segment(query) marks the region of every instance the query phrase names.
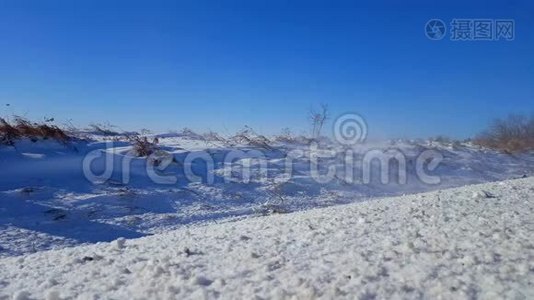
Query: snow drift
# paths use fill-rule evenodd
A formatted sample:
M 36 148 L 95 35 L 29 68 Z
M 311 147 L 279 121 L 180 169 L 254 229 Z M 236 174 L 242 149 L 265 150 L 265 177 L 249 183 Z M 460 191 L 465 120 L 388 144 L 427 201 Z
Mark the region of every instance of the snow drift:
M 307 299 L 312 298 L 381 299 L 398 298 L 499 299 L 530 299 L 534 297 L 534 222 L 534 178 L 530 178 L 483 184 L 426 193 L 311 210 L 301 212 L 183 228 L 153 236 L 130 240 L 118 239 L 110 243 L 101 243 L 0 259 L 0 298 L 68 298 L 91 299 L 100 297 L 125 299 L 150 298 L 200 299 L 205 298 L 278 298 Z
M 131 156 L 133 145 L 126 141 L 107 142 L 95 135 L 95 141 L 73 141 L 67 144 L 51 141 L 19 141 L 12 147 L 0 146 L 0 256 L 12 256 L 82 244 L 111 241 L 120 237 L 133 238 L 164 232 L 192 224 L 298 211 L 312 208 L 363 201 L 378 197 L 408 194 L 478 183 L 516 178 L 533 174 L 534 162 L 532 154 L 512 155 L 497 153 L 465 143 L 442 143 L 427 141 L 391 141 L 361 144 L 350 150 L 359 155 L 371 151 L 395 149 L 406 157 L 407 165 L 411 166 L 420 152 L 430 150 L 439 152 L 444 158 L 432 174 L 440 178 L 440 184 L 426 184 L 418 180 L 409 167 L 407 174 L 407 182 L 401 185 L 394 179 L 384 185 L 376 175 L 369 183 L 347 183 L 340 175 L 325 183 L 317 183 L 310 171 L 310 159 L 305 155 L 292 161 L 293 174 L 287 181 L 279 181 L 285 170 L 284 160 L 291 151 L 310 152 L 308 145 L 298 142 L 271 142 L 267 148 L 264 138 L 249 135 L 246 141 L 226 140 L 219 138 L 201 138 L 183 133 L 178 136 L 158 136 L 160 148 L 172 159 L 171 164 L 159 174 L 163 176 L 175 176 L 178 180 L 173 184 L 155 184 L 146 173 L 147 158 Z M 83 162 L 87 154 L 95 151 L 114 157 L 115 167 L 109 179 L 101 182 L 91 182 L 84 177 Z M 243 156 L 229 163 L 224 160 L 226 154 L 236 151 L 261 151 L 266 161 L 267 178 L 257 178 L 257 163 Z M 318 160 L 316 167 L 321 173 L 331 167 L 344 172 L 343 156 Z M 234 169 L 248 165 L 252 165 L 250 182 L 245 183 L 237 176 L 227 181 L 224 174 L 234 174 Z M 200 160 L 186 161 L 190 155 L 206 156 L 214 160 L 212 171 Z M 183 172 L 189 167 L 201 180 L 189 182 Z M 340 151 L 335 144 L 320 145 L 327 151 Z M 363 167 L 355 163 L 354 174 L 361 174 Z M 93 166 L 98 174 L 103 164 L 97 161 Z M 129 162 L 129 173 L 122 168 L 124 160 Z M 126 174 L 129 179 L 128 183 L 122 180 Z M 206 182 L 208 177 L 214 178 L 212 183 Z

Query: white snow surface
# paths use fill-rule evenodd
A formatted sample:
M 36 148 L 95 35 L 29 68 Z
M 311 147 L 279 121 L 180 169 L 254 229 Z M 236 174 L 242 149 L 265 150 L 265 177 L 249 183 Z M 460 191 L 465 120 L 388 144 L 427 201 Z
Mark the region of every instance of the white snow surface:
M 401 298 L 454 299 L 534 299 L 534 177 L 528 178 L 481 184 L 424 193 L 314 209 L 287 214 L 279 214 L 236 221 L 190 226 L 147 237 L 80 246 L 0 259 L 0 299 L 63 298 L 94 299 L 100 298 L 115 299 L 306 299 L 315 298 L 332 299 L 397 299 Z
M 441 178 L 440 184 L 424 184 L 415 178 L 411 167 L 408 171 L 407 184 L 397 184 L 394 171 L 390 183 L 382 184 L 373 170 L 373 182 L 348 184 L 338 177 L 328 183 L 318 183 L 310 175 L 310 160 L 305 157 L 293 160 L 294 175 L 286 182 L 277 181 L 284 171 L 284 159 L 292 149 L 309 152 L 308 146 L 300 141 L 287 142 L 273 141 L 266 147 L 248 144 L 241 139 L 220 139 L 216 136 L 205 138 L 187 132 L 183 134 L 158 135 L 159 146 L 176 160 L 163 171 L 166 175 L 175 175 L 178 180 L 176 184 L 154 184 L 145 173 L 146 159 L 131 156 L 132 143 L 114 140 L 111 148 L 106 148 L 105 138 L 94 136 L 87 141 L 76 141 L 66 144 L 42 140 L 34 143 L 27 140 L 18 141 L 14 147 L 0 146 L 0 257 L 13 256 L 78 245 L 112 241 L 120 237 L 135 238 L 165 232 L 194 224 L 235 220 L 280 212 L 291 212 L 340 204 L 360 202 L 379 197 L 402 195 L 534 175 L 534 154 L 509 155 L 477 147 L 469 143 L 455 143 L 407 140 L 372 142 L 357 145 L 351 150 L 360 155 L 371 149 L 396 149 L 406 156 L 408 165 L 413 167 L 414 158 L 424 150 L 434 150 L 443 155 L 443 161 L 432 174 Z M 234 177 L 229 183 L 222 179 L 225 171 L 251 162 L 248 157 L 227 164 L 223 159 L 228 152 L 233 150 L 262 151 L 268 163 L 268 178 L 256 178 L 257 170 L 253 168 L 251 182 L 245 183 Z M 91 183 L 82 174 L 82 159 L 93 150 L 113 156 L 116 166 L 110 179 L 103 182 Z M 191 161 L 191 169 L 198 174 L 214 175 L 215 183 L 209 184 L 203 180 L 195 183 L 184 179 L 185 156 L 200 153 L 207 153 L 214 159 L 215 169 L 208 172 L 201 161 Z M 323 172 L 333 165 L 343 174 L 343 156 L 319 161 L 318 168 Z M 120 182 L 124 175 L 120 166 L 123 161 L 132 161 L 129 182 Z M 353 173 L 362 175 L 362 167 L 356 163 Z M 320 147 L 339 151 L 336 145 L 328 144 Z M 101 173 L 100 164 L 93 166 L 95 173 Z

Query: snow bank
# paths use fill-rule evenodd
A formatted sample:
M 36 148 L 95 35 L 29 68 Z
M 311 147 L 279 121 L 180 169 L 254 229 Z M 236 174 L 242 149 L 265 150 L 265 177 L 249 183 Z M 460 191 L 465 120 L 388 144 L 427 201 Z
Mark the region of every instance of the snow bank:
M 369 184 L 357 181 L 352 184 L 343 179 L 346 168 L 344 155 L 322 159 L 316 163 L 322 174 L 332 167 L 340 172 L 330 182 L 320 183 L 311 174 L 310 147 L 299 143 L 273 143 L 268 149 L 236 144 L 229 145 L 216 140 L 196 139 L 191 133 L 186 137 L 160 137 L 160 146 L 177 161 L 167 167 L 162 174 L 176 178 L 178 182 L 171 184 L 156 184 L 146 173 L 147 159 L 128 156 L 132 146 L 129 142 L 115 141 L 109 144 L 101 140 L 91 142 L 77 141 L 67 145 L 51 141 L 32 142 L 27 140 L 17 142 L 16 147 L 0 147 L 0 257 L 18 255 L 81 244 L 112 241 L 120 237 L 133 238 L 164 232 L 192 224 L 255 216 L 277 212 L 289 212 L 363 201 L 380 197 L 395 196 L 478 183 L 511 179 L 534 174 L 534 154 L 510 155 L 484 150 L 467 143 L 452 144 L 420 141 L 383 141 L 355 145 L 353 150 L 357 159 L 352 170 L 354 174 L 364 174 L 361 159 L 368 151 L 385 150 L 396 150 L 405 154 L 408 174 L 406 183 L 397 183 L 398 170 L 391 168 L 391 181 L 385 185 L 379 181 L 381 165 L 372 169 L 373 179 Z M 113 171 L 110 180 L 91 182 L 84 176 L 83 161 L 87 154 L 95 152 L 109 154 L 113 159 Z M 442 153 L 443 161 L 432 174 L 441 178 L 441 184 L 427 184 L 418 179 L 414 171 L 418 155 L 427 149 Z M 262 173 L 249 157 L 241 157 L 232 163 L 225 162 L 226 154 L 235 151 L 261 151 L 265 156 L 268 178 L 253 177 Z M 252 165 L 250 182 L 246 183 L 237 176 L 227 181 L 223 174 L 232 172 L 234 167 L 238 170 L 248 164 Z M 286 176 L 286 159 L 293 150 L 303 151 L 303 157 L 293 159 L 293 173 L 288 181 L 280 180 Z M 214 163 L 212 171 L 200 159 L 186 164 L 186 157 L 196 155 L 213 157 Z M 194 173 L 204 178 L 202 182 L 187 180 L 184 165 L 190 166 Z M 347 149 L 336 144 L 325 144 L 320 147 L 339 154 Z M 97 174 L 104 174 L 105 161 L 96 161 L 92 167 Z M 213 184 L 205 183 L 210 177 L 214 178 Z M 124 161 L 129 167 L 124 170 Z
M 115 299 L 158 298 L 285 298 L 309 299 L 313 297 L 332 298 L 434 298 L 440 296 L 447 299 L 482 298 L 533 299 L 534 293 L 534 178 L 530 178 L 476 185 L 427 193 L 305 211 L 296 213 L 246 219 L 241 221 L 184 228 L 153 236 L 42 252 L 25 256 L 0 259 L 0 298 L 69 298 L 94 299 L 97 295 Z

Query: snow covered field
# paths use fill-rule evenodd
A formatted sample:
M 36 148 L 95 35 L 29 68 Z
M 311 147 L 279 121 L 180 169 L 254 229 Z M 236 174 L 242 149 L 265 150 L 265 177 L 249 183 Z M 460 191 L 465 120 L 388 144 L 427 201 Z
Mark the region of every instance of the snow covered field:
M 280 214 L 237 221 L 193 226 L 138 239 L 113 241 L 0 259 L 0 298 L 66 298 L 93 299 L 98 297 L 127 299 L 154 298 L 193 299 L 214 298 L 231 299 L 242 298 L 307 299 L 311 298 L 384 299 L 415 298 L 474 299 L 534 299 L 534 177 L 529 178 L 482 184 L 418 194 L 315 209 L 288 214 Z
M 309 146 L 299 141 L 276 141 L 264 146 L 261 142 L 252 143 L 245 138 L 228 140 L 189 134 L 159 135 L 159 147 L 174 159 L 158 176 L 173 176 L 177 181 L 165 184 L 155 183 L 146 172 L 147 159 L 131 156 L 132 143 L 117 140 L 108 146 L 102 137 L 94 136 L 92 141 L 78 141 L 65 145 L 50 141 L 19 141 L 15 147 L 0 146 L 0 257 L 18 255 L 82 244 L 111 241 L 120 237 L 135 238 L 164 232 L 200 223 L 215 221 L 227 221 L 276 213 L 284 213 L 334 205 L 358 202 L 378 197 L 401 195 L 533 175 L 534 162 L 532 154 L 510 155 L 482 149 L 467 143 L 454 143 L 423 141 L 397 141 L 369 142 L 356 146 L 350 150 L 361 155 L 370 151 L 395 149 L 407 159 L 407 183 L 398 183 L 393 166 L 392 180 L 386 184 L 380 182 L 380 172 L 373 169 L 370 183 L 361 183 L 361 177 L 364 167 L 360 161 L 354 164 L 355 184 L 344 181 L 344 157 L 323 158 L 316 163 L 317 169 L 324 174 L 331 165 L 341 172 L 328 182 L 318 183 L 313 177 L 310 170 Z M 92 153 L 105 153 L 114 159 L 113 168 L 109 179 L 91 183 L 84 175 L 83 160 Z M 444 158 L 431 174 L 440 178 L 440 184 L 423 183 L 416 177 L 413 166 L 417 156 L 426 149 L 436 151 Z M 240 157 L 229 163 L 223 158 L 236 151 L 258 151 L 265 156 L 267 177 L 260 177 L 259 164 L 246 157 Z M 296 150 L 305 154 L 292 160 L 292 176 L 287 180 L 280 180 L 284 174 L 286 156 Z M 244 182 L 233 170 L 248 164 L 252 165 L 250 182 Z M 186 161 L 190 155 L 201 157 L 206 156 L 214 161 L 212 170 L 201 160 Z M 189 181 L 183 169 L 190 169 L 200 177 L 197 181 Z M 93 165 L 95 173 L 103 173 L 104 163 L 97 159 Z M 320 145 L 329 151 L 339 152 L 339 145 Z M 129 171 L 123 169 L 124 161 L 128 163 Z M 225 174 L 233 175 L 229 181 Z M 125 175 L 130 177 L 124 182 Z

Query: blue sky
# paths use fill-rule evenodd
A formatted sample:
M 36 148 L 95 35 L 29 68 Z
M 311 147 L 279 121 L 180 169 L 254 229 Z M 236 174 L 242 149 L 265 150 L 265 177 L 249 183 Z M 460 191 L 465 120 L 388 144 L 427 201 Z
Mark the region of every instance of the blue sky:
M 93 122 L 109 122 L 125 129 L 150 128 L 159 131 L 174 130 L 186 127 L 230 133 L 247 124 L 264 133 L 275 133 L 288 126 L 298 133 L 309 129 L 306 117 L 311 106 L 327 102 L 333 116 L 346 112 L 357 112 L 366 118 L 371 136 L 379 137 L 423 137 L 441 134 L 462 138 L 478 133 L 492 118 L 513 113 L 534 113 L 534 3 L 527 1 L 488 1 L 474 2 L 434 1 L 409 4 L 403 1 L 364 3 L 349 1 L 156 1 L 0 1 L 0 114 L 16 113 L 35 119 L 54 117 L 61 122 L 69 119 L 81 126 Z M 454 18 L 515 19 L 515 41 L 450 41 L 449 36 L 439 41 L 428 40 L 424 32 L 425 23 L 432 18 L 443 19 L 447 24 Z

